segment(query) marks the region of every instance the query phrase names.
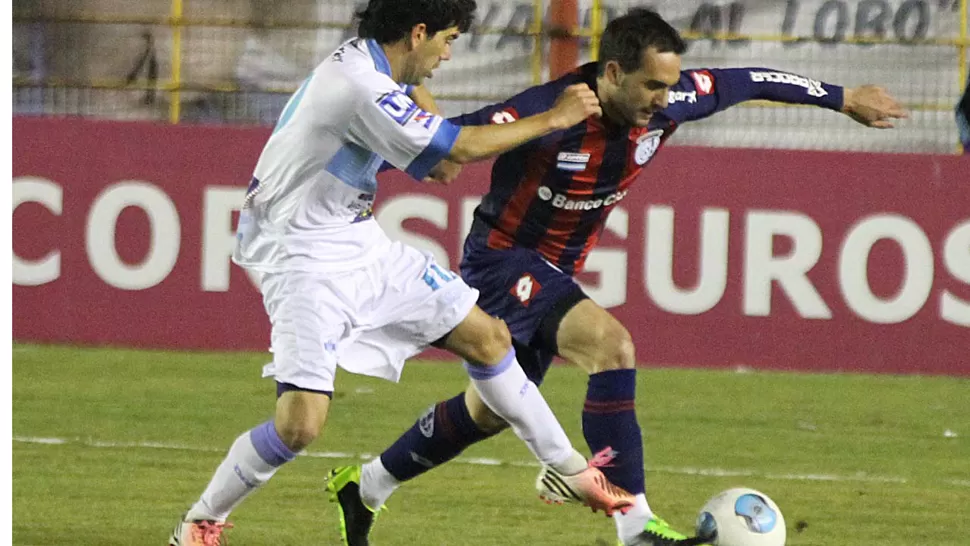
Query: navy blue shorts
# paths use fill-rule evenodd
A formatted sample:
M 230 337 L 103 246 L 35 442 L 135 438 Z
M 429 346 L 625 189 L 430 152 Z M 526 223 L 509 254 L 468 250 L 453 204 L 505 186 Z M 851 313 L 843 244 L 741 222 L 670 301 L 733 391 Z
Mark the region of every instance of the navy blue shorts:
M 556 334 L 562 319 L 571 308 L 588 297 L 572 277 L 550 264 L 536 251 L 517 247 L 509 250 L 474 249 L 467 245 L 460 269 L 461 274 L 466 283 L 480 291 L 478 306 L 488 314 L 505 321 L 511 333 L 518 360 L 528 377 L 537 385 L 541 383 L 554 357 L 557 353 Z

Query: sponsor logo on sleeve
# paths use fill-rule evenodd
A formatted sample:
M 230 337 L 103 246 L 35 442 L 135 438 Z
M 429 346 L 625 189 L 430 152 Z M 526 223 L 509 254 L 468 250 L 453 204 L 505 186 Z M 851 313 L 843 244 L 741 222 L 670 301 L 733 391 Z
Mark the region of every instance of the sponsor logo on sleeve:
M 697 102 L 697 91 L 676 91 L 672 90 L 668 92 L 668 103 L 673 104 L 679 102 L 686 102 L 690 104 L 693 104 Z
M 708 71 L 703 70 L 699 71 L 692 71 L 691 76 L 694 81 L 698 95 L 703 96 L 712 94 L 714 91 L 714 76 Z
M 509 107 L 496 112 L 491 116 L 490 120 L 492 124 L 501 124 L 514 122 L 520 118 L 519 113 L 513 108 Z
M 820 81 L 793 74 L 781 72 L 762 72 L 750 71 L 751 82 L 762 83 L 767 82 L 793 85 L 805 88 L 809 96 L 818 97 L 822 97 L 828 94 Z

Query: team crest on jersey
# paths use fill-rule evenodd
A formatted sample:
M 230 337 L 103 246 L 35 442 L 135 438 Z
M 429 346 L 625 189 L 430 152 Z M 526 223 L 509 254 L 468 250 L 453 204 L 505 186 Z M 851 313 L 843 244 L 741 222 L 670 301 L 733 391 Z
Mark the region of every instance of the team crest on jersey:
M 639 165 L 644 165 L 650 160 L 657 150 L 660 144 L 662 136 L 664 132 L 661 128 L 649 132 L 640 137 L 637 142 L 637 146 L 634 157 L 635 162 Z

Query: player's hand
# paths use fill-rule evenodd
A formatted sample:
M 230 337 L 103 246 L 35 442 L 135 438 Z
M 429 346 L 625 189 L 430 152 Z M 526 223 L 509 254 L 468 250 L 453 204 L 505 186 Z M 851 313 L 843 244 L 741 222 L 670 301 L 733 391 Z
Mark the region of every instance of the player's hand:
M 453 161 L 445 160 L 441 160 L 429 173 L 427 177 L 422 180 L 427 183 L 443 185 L 448 185 L 458 177 L 462 169 L 462 165 Z
M 903 119 L 908 117 L 907 111 L 884 89 L 873 85 L 864 85 L 859 87 L 844 89 L 844 105 L 841 111 L 856 121 L 869 127 L 880 128 L 894 128 L 893 119 Z
M 550 111 L 553 116 L 553 125 L 559 129 L 566 129 L 579 123 L 591 116 L 602 116 L 602 111 L 599 100 L 596 95 L 585 83 L 569 86 L 562 92 Z

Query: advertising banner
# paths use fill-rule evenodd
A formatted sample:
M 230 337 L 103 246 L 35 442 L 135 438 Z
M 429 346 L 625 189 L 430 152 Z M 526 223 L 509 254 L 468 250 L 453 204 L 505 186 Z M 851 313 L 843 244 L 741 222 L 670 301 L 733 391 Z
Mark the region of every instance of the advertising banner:
M 623 322 L 634 336 L 639 361 L 649 365 L 970 375 L 970 162 L 959 156 L 784 151 L 666 147 L 613 212 L 603 236 L 580 278 L 590 295 Z M 269 133 L 265 128 L 177 126 L 64 119 L 13 119 L 13 334 L 14 340 L 181 349 L 267 350 L 270 332 L 259 294 L 246 272 L 231 263 L 235 219 L 258 155 Z M 455 183 L 446 187 L 424 185 L 396 172 L 382 174 L 375 215 L 390 236 L 433 252 L 441 263 L 457 269 L 461 245 L 479 197 L 489 186 L 490 164 L 468 165 Z

